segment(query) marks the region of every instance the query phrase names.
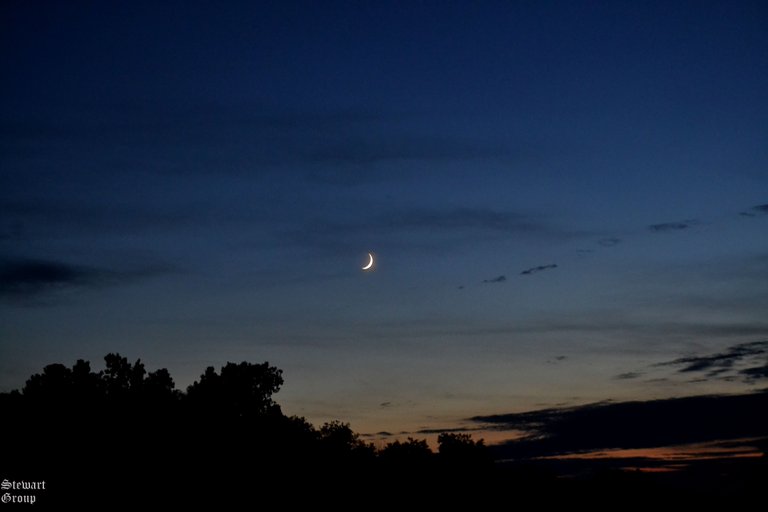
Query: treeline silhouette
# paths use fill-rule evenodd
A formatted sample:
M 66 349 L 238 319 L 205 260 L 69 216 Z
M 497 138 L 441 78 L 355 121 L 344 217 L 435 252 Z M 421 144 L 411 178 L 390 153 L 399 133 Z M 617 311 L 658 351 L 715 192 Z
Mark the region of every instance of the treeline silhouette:
M 21 390 L 0 394 L 0 481 L 47 481 L 46 490 L 37 494 L 36 508 L 52 505 L 57 509 L 153 509 L 159 507 L 228 509 L 244 504 L 253 509 L 278 506 L 338 506 L 357 510 L 375 505 L 403 508 L 446 506 L 495 506 L 525 502 L 539 507 L 571 505 L 574 500 L 617 507 L 632 502 L 656 503 L 671 497 L 686 505 L 725 497 L 732 506 L 735 498 L 751 499 L 762 494 L 766 473 L 766 459 L 699 465 L 677 475 L 637 473 L 612 469 L 597 461 L 587 468 L 589 477 L 559 478 L 556 469 L 569 461 L 546 461 L 533 454 L 517 460 L 493 461 L 511 450 L 512 445 L 491 448 L 463 433 L 440 433 L 436 452 L 423 440 L 410 438 L 391 442 L 380 448 L 365 442 L 345 423 L 335 421 L 316 427 L 301 417 L 285 415 L 273 397 L 283 384 L 282 371 L 268 363 L 227 363 L 218 372 L 211 366 L 184 391 L 178 390 L 167 369 L 148 372 L 140 359 L 132 363 L 118 354 L 107 354 L 104 371 L 93 371 L 89 362 L 79 359 L 74 365 L 52 364 L 28 379 Z M 533 436 L 519 441 L 522 447 L 554 442 Z M 503 424 L 535 417 L 525 414 L 497 418 Z M 602 419 L 593 425 L 604 429 L 624 423 Z M 575 435 L 593 424 L 582 422 L 570 434 Z M 755 410 L 756 419 L 764 417 L 764 411 Z
M 437 454 L 422 440 L 394 441 L 379 449 L 361 440 L 348 424 L 336 421 L 315 427 L 302 417 L 286 416 L 273 398 L 283 383 L 282 371 L 266 363 L 227 363 L 218 372 L 211 366 L 184 392 L 177 389 L 167 369 L 148 372 L 140 359 L 132 363 L 118 354 L 107 354 L 103 371 L 94 372 L 89 362 L 80 359 L 71 367 L 53 363 L 29 378 L 21 391 L 0 394 L 3 448 L 1 478 L 49 481 L 47 495 L 38 498 L 39 502 L 63 500 L 78 503 L 87 496 L 116 497 L 136 504 L 160 495 L 172 500 L 202 500 L 216 496 L 241 500 L 287 485 L 302 490 L 288 499 L 301 499 L 307 489 L 328 497 L 351 492 L 350 486 L 366 485 L 407 487 L 430 476 L 448 481 L 481 481 L 493 471 L 493 461 L 483 441 L 473 441 L 468 434 L 440 433 Z

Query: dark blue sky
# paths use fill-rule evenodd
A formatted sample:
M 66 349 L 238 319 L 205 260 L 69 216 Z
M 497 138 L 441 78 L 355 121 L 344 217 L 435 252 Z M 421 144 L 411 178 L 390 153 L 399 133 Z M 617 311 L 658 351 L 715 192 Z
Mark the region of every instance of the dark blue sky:
M 768 337 L 768 9 L 763 2 L 305 2 L 4 2 L 0 9 L 0 265 L 0 387 L 13 389 L 48 362 L 96 361 L 111 350 L 169 370 L 184 387 L 210 364 L 266 359 L 285 370 L 286 384 L 279 398 L 286 411 L 316 421 L 338 418 L 367 433 L 453 425 L 468 416 L 606 399 L 641 398 L 737 390 L 755 385 L 726 372 L 692 380 L 657 364 L 683 356 L 697 357 Z M 378 256 L 375 273 L 360 272 L 369 250 Z

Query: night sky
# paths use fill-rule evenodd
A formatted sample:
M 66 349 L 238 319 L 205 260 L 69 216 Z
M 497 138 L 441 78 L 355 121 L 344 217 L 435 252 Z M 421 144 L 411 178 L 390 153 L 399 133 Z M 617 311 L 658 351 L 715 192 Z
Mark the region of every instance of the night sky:
M 0 9 L 0 391 L 15 389 L 47 363 L 89 359 L 99 369 L 106 352 L 118 352 L 151 368 L 167 367 L 183 389 L 212 364 L 266 360 L 284 370 L 285 385 L 276 398 L 286 412 L 319 422 L 338 418 L 364 434 L 462 426 L 466 417 L 607 400 L 645 399 L 754 389 L 758 384 L 739 371 L 767 356 L 768 326 L 768 6 L 761 2 L 49 2 L 5 0 Z M 712 362 L 705 373 L 679 371 L 680 357 Z M 369 251 L 377 257 L 374 272 L 362 272 Z

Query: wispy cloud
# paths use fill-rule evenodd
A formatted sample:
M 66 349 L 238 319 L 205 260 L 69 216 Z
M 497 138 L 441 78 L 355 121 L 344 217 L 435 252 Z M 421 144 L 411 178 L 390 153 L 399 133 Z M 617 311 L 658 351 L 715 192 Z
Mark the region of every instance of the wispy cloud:
M 442 433 L 463 432 L 470 432 L 475 430 L 479 430 L 479 428 L 457 427 L 452 428 L 424 428 L 420 429 L 415 432 L 417 434 L 438 434 Z
M 759 341 L 755 342 L 741 343 L 729 348 L 725 351 L 709 355 L 683 357 L 671 361 L 659 363 L 655 366 L 677 366 L 679 373 L 704 373 L 706 378 L 733 378 L 736 374 L 749 381 L 768 377 L 768 341 Z
M 638 372 L 625 372 L 627 373 L 622 373 L 615 376 L 614 379 L 619 380 L 629 380 L 638 378 L 642 376 L 642 373 Z
M 597 243 L 601 246 L 604 247 L 612 247 L 621 243 L 621 239 L 614 237 L 608 237 L 600 239 Z
M 0 262 L 0 294 L 7 296 L 23 296 L 36 294 L 45 291 L 59 288 L 90 285 L 109 279 L 109 274 L 97 269 L 72 265 L 61 262 L 26 259 Z
M 506 281 L 507 280 L 505 275 L 500 275 L 496 277 L 491 279 L 487 279 L 483 280 L 483 283 L 501 283 Z
M 172 228 L 190 224 L 195 221 L 199 221 L 202 216 L 198 213 L 202 208 L 190 205 L 174 210 L 167 208 L 154 208 L 150 205 L 142 204 L 131 207 L 100 204 L 96 202 L 82 203 L 55 201 L 43 201 L 28 199 L 27 200 L 0 201 L 0 214 L 7 219 L 12 219 L 12 223 L 7 229 L 7 235 L 1 238 L 14 238 L 19 239 L 53 231 L 81 233 L 87 231 L 98 233 L 123 233 Z
M 754 217 L 762 215 L 768 215 L 768 204 L 763 204 L 754 206 L 748 210 L 742 212 L 738 215 L 749 217 Z
M 682 222 L 669 222 L 649 225 L 648 227 L 650 231 L 659 233 L 664 232 L 670 232 L 683 230 L 687 229 L 692 225 L 694 221 L 686 221 Z
M 216 173 L 237 174 L 270 173 L 277 168 L 283 174 L 290 172 L 316 182 L 338 185 L 361 184 L 393 174 L 360 172 L 360 166 L 369 167 L 384 163 L 406 161 L 454 161 L 506 158 L 509 154 L 508 145 L 467 137 L 437 135 L 419 128 L 418 115 L 385 113 L 368 110 L 331 110 L 321 111 L 279 109 L 263 105 L 251 105 L 238 109 L 209 105 L 150 105 L 106 105 L 92 112 L 59 113 L 54 123 L 47 119 L 0 120 L 0 141 L 11 150 L 13 159 L 27 159 L 32 152 L 19 149 L 34 147 L 37 159 L 70 163 L 72 148 L 86 148 L 96 135 L 106 152 L 99 159 L 114 158 L 114 154 L 131 155 L 109 163 L 117 170 L 132 159 L 164 162 L 162 173 L 210 174 L 214 168 Z M 195 148 L 196 162 L 203 165 L 190 165 L 189 147 Z M 123 151 L 109 151 L 113 147 Z M 93 162 L 101 166 L 105 161 Z
M 740 373 L 749 381 L 753 381 L 763 379 L 768 379 L 768 359 L 762 366 L 757 366 L 741 370 Z
M 391 243 L 402 243 L 405 236 L 417 235 L 419 246 L 439 246 L 469 240 L 498 239 L 513 235 L 521 237 L 556 239 L 572 237 L 577 235 L 536 216 L 518 212 L 479 208 L 446 208 L 442 209 L 415 209 L 396 211 L 378 212 L 367 217 L 359 216 L 354 221 L 316 220 L 276 234 L 286 242 L 293 242 L 304 247 L 310 245 L 335 249 L 359 246 L 361 239 L 367 240 L 374 238 L 379 241 L 391 237 Z
M 533 216 L 515 212 L 476 208 L 449 208 L 447 209 L 415 209 L 383 214 L 354 223 L 343 223 L 325 222 L 312 226 L 312 230 L 316 232 L 349 234 L 360 231 L 368 232 L 406 229 L 427 231 L 438 230 L 456 231 L 465 230 L 519 234 L 530 233 L 534 234 L 555 233 L 558 229 Z
M 528 275 L 551 269 L 557 268 L 558 264 L 550 264 L 546 265 L 542 265 L 534 267 L 529 268 L 520 272 L 521 275 Z
M 393 227 L 401 227 L 425 229 L 475 229 L 511 233 L 528 233 L 546 231 L 552 229 L 531 216 L 522 213 L 478 208 L 455 208 L 443 210 L 411 210 L 382 219 L 382 224 L 387 224 Z
M 171 271 L 169 268 L 159 266 L 129 271 L 122 271 L 79 265 L 58 261 L 31 259 L 5 259 L 0 262 L 0 297 L 14 301 L 24 301 L 58 291 L 81 288 L 96 288 L 120 284 L 137 279 Z
M 300 154 L 306 161 L 314 163 L 352 164 L 358 165 L 401 160 L 417 160 L 444 161 L 502 157 L 506 153 L 500 148 L 464 140 L 411 136 L 372 138 L 363 138 L 358 135 L 357 137 L 340 138 L 339 140 L 327 141 L 314 147 L 308 147 Z

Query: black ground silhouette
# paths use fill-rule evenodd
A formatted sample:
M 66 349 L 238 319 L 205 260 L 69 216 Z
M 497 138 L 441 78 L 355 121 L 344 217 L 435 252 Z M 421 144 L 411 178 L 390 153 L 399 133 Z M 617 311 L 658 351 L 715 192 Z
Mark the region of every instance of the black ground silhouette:
M 537 460 L 537 454 L 548 455 L 621 443 L 622 435 L 611 431 L 611 425 L 623 425 L 639 409 L 626 404 L 483 418 L 478 421 L 519 428 L 535 423 L 539 432 L 520 441 L 490 448 L 463 433 L 441 433 L 436 454 L 424 440 L 395 441 L 378 450 L 366 443 L 345 423 L 332 422 L 316 428 L 303 418 L 286 416 L 273 398 L 283 384 L 282 371 L 266 363 L 228 363 L 218 372 L 210 366 L 185 392 L 177 390 L 167 369 L 148 372 L 139 359 L 132 364 L 118 354 L 107 354 L 105 370 L 94 373 L 88 361 L 79 360 L 71 367 L 53 363 L 29 378 L 21 391 L 0 394 L 3 448 L 0 478 L 12 481 L 47 481 L 46 491 L 38 493 L 36 506 L 95 508 L 143 508 L 163 505 L 225 508 L 236 503 L 262 507 L 274 499 L 285 505 L 326 503 L 362 507 L 361 499 L 394 504 L 416 499 L 425 504 L 454 504 L 467 499 L 474 505 L 529 499 L 545 502 L 598 498 L 603 501 L 642 491 L 645 498 L 676 495 L 690 499 L 707 495 L 733 500 L 756 493 L 766 470 L 765 456 L 731 469 L 729 474 L 741 476 L 740 485 L 702 495 L 693 478 L 677 486 L 658 476 L 623 472 L 597 464 L 589 479 L 563 478 L 551 461 Z M 707 418 L 695 416 L 698 402 L 707 407 L 727 402 L 736 424 L 754 419 L 737 434 L 753 436 L 766 433 L 765 392 L 732 400 L 707 398 L 676 403 L 660 401 L 640 407 L 650 423 L 665 415 L 675 424 L 681 414 L 705 423 Z M 663 424 L 652 433 L 673 435 L 696 426 L 690 423 L 681 428 Z M 711 488 L 712 475 L 722 473 L 722 466 L 709 468 L 701 480 Z M 712 423 L 721 430 L 729 422 L 719 416 Z M 517 463 L 493 461 L 517 455 Z M 574 438 L 582 443 L 567 447 Z M 711 432 L 705 424 L 698 432 Z

